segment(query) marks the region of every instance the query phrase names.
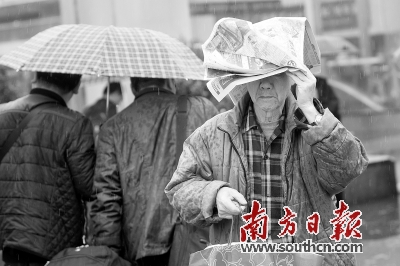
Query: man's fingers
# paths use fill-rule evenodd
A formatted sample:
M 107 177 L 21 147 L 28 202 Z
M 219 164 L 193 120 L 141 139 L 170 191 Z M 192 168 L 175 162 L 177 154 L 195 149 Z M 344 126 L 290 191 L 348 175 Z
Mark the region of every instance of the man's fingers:
M 307 80 L 307 76 L 305 75 L 304 74 L 304 73 L 300 71 L 298 71 L 289 73 L 287 74 L 291 77 L 292 77 L 296 78 L 302 81 L 306 81 Z
M 301 80 L 301 81 L 306 82 L 312 82 L 316 80 L 315 76 L 311 73 L 311 71 L 307 69 L 307 71 L 305 72 L 298 70 L 300 71 L 298 71 L 287 73 L 293 76 L 295 76 Z
M 241 214 L 246 207 L 247 206 L 247 202 L 242 194 L 241 194 L 236 190 L 231 188 L 225 187 L 221 188 L 217 195 L 217 200 L 216 198 L 217 203 L 218 213 L 219 217 L 227 219 L 232 219 L 232 215 L 237 215 Z M 245 205 L 243 206 L 240 205 Z
M 241 214 L 241 209 L 239 205 L 236 201 L 232 200 L 232 201 L 229 202 L 231 203 L 227 203 L 226 208 L 229 210 L 230 214 L 234 215 L 238 215 Z
M 235 201 L 241 205 L 247 205 L 247 202 L 243 195 L 236 190 L 233 190 L 231 195 Z
M 306 73 L 305 73 L 307 77 L 313 78 L 314 77 L 315 78 L 314 74 L 313 74 L 309 68 L 306 68 Z
M 218 205 L 217 204 L 218 212 L 218 216 L 222 218 L 228 219 L 232 219 L 232 215 L 237 215 L 241 213 L 241 209 L 238 203 L 229 199 L 226 199 Z
M 312 73 L 310 77 L 303 74 L 302 72 L 298 71 L 297 70 L 298 75 L 297 75 L 293 73 L 288 73 L 288 75 L 295 83 L 301 87 L 310 86 L 311 84 L 315 84 L 316 80 L 314 76 L 313 77 Z
M 297 76 L 291 73 L 287 75 L 297 84 L 302 84 L 305 82 L 302 80 Z
M 312 82 L 316 82 L 316 78 L 312 73 L 311 71 L 307 69 L 308 70 L 305 75 L 306 79 Z

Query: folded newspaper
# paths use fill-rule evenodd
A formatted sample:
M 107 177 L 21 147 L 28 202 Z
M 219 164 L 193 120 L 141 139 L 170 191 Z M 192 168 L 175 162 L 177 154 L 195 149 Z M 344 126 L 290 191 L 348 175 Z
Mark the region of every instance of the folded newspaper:
M 320 52 L 309 23 L 304 17 L 277 17 L 253 24 L 247 21 L 233 18 L 223 18 L 216 23 L 210 36 L 202 46 L 204 57 L 204 64 L 206 68 L 205 78 L 210 80 L 206 85 L 214 97 L 220 102 L 228 93 L 235 105 L 247 90 L 246 84 L 250 82 L 287 71 L 304 71 L 307 67 L 314 74 L 319 73 L 321 68 Z

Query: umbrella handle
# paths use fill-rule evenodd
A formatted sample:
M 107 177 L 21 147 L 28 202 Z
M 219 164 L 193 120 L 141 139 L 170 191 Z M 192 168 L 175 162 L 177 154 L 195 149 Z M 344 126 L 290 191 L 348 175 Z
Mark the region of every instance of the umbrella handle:
M 108 120 L 109 108 L 110 92 L 110 77 L 108 77 L 107 92 L 106 107 L 106 117 Z

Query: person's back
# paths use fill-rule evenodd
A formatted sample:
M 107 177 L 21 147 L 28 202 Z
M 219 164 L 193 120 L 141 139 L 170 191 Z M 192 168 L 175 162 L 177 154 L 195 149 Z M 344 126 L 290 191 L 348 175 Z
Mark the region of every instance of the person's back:
M 0 163 L 0 214 L 2 218 L 0 222 L 0 246 L 3 250 L 3 260 L 12 265 L 20 260 L 31 262 L 45 262 L 64 248 L 80 245 L 82 241 L 84 219 L 81 199 L 90 196 L 92 189 L 94 163 L 95 159 L 92 127 L 89 120 L 77 112 L 68 109 L 65 99 L 53 91 L 37 87 L 32 90 L 30 94 L 15 101 L 0 105 L 0 148 L 4 147 L 5 141 L 8 136 L 27 115 L 30 111 L 45 103 L 53 103 L 34 116 L 27 125 L 15 143 Z
M 175 158 L 176 144 L 176 109 L 178 96 L 166 90 L 149 88 L 142 91 L 136 97 L 134 102 L 124 110 L 106 122 L 100 131 L 98 146 L 98 158 L 96 163 L 95 188 L 98 192 L 97 201 L 93 207 L 95 226 L 95 244 L 124 249 L 122 256 L 131 261 L 166 254 L 170 248 L 172 232 L 178 215 L 173 209 L 163 191 L 175 170 L 177 163 Z M 216 108 L 206 99 L 202 97 L 188 97 L 187 103 L 188 117 L 185 138 L 207 120 L 217 114 Z M 123 212 L 122 218 L 117 214 Z

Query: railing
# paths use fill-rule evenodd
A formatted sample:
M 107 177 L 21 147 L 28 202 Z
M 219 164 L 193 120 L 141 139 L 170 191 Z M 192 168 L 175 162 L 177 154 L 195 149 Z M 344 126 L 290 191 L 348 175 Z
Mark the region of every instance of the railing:
M 359 91 L 351 86 L 337 80 L 329 79 L 327 81 L 331 86 L 348 94 L 357 99 L 364 104 L 370 108 L 374 111 L 379 112 L 385 111 L 386 109 L 385 107 L 377 103 L 370 99 L 366 94 Z

